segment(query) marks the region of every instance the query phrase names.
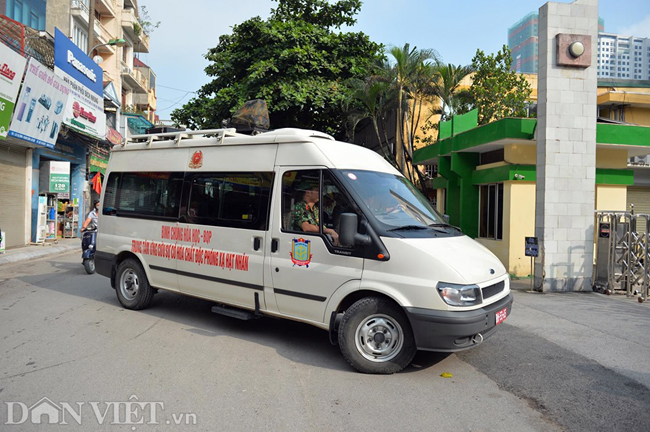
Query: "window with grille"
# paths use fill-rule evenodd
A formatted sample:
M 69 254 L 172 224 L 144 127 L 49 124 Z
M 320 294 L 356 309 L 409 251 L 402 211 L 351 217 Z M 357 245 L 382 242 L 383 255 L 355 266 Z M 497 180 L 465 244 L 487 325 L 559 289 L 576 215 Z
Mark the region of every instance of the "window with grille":
M 504 190 L 503 183 L 484 185 L 480 186 L 480 206 L 479 237 L 488 239 L 501 240 L 503 237 L 503 198 Z

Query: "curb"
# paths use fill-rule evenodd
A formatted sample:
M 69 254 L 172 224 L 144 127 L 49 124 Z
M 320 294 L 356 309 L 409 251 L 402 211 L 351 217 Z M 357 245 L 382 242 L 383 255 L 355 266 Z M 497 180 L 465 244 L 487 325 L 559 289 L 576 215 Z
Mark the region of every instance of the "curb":
M 19 250 L 9 250 L 4 254 L 0 254 L 0 265 L 34 259 L 41 258 L 43 257 L 67 252 L 77 250 L 81 253 L 81 240 L 77 242 L 71 242 L 66 244 L 39 246 L 30 246 L 18 249 Z

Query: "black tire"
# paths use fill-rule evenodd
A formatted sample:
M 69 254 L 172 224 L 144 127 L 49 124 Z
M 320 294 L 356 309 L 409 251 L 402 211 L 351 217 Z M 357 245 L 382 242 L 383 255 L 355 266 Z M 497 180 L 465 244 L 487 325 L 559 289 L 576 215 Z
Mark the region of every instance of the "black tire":
M 417 351 L 410 323 L 401 308 L 391 300 L 378 297 L 368 297 L 359 300 L 346 310 L 338 330 L 338 340 L 341 351 L 344 357 L 354 368 L 363 373 L 382 374 L 392 374 L 400 371 L 411 362 Z
M 83 260 L 83 264 L 85 269 L 88 274 L 94 274 L 96 270 L 95 267 L 95 263 L 93 258 L 87 258 Z
M 154 290 L 150 285 L 141 264 L 135 259 L 129 258 L 119 264 L 116 274 L 116 291 L 118 299 L 124 308 L 134 310 L 139 310 L 148 307 L 154 295 Z

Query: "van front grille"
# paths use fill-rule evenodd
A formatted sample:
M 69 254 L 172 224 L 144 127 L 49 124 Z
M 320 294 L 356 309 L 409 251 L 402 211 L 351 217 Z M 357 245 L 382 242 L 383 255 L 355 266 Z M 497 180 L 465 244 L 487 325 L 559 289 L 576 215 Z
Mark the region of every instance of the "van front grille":
M 483 299 L 486 299 L 499 293 L 503 291 L 505 287 L 505 283 L 506 282 L 502 281 L 495 284 L 485 287 L 482 289 Z

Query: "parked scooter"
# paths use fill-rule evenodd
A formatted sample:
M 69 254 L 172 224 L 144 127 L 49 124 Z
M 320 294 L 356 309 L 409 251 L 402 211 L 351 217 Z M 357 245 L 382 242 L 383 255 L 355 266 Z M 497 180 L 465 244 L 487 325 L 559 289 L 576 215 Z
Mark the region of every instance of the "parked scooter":
M 95 273 L 95 252 L 96 248 L 97 228 L 94 223 L 90 223 L 83 232 L 82 243 L 82 261 L 85 269 L 88 274 L 92 274 Z

